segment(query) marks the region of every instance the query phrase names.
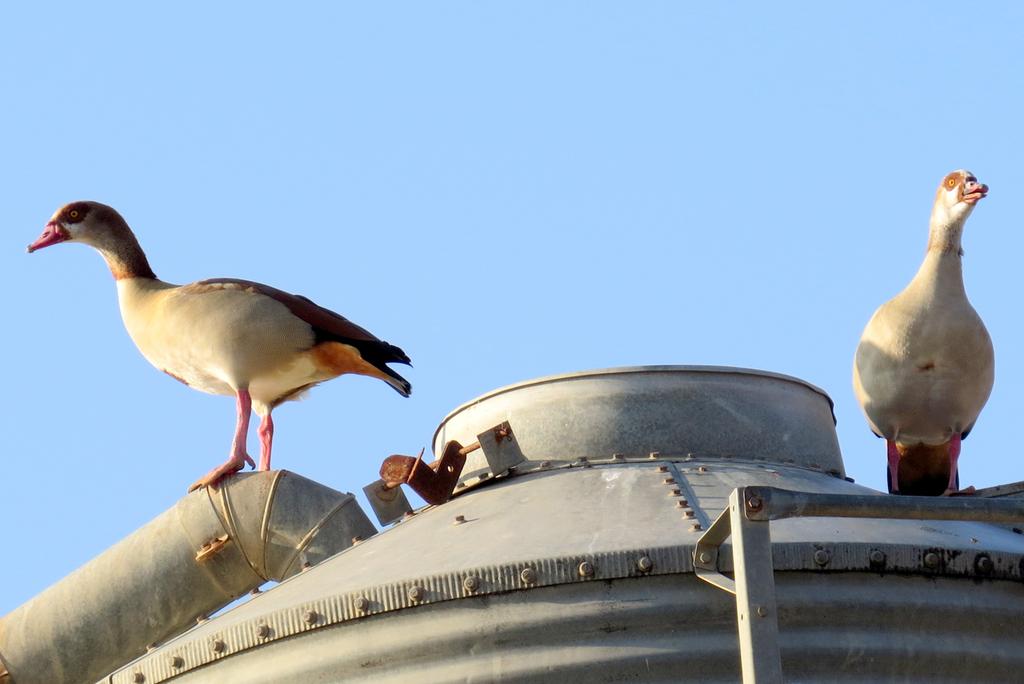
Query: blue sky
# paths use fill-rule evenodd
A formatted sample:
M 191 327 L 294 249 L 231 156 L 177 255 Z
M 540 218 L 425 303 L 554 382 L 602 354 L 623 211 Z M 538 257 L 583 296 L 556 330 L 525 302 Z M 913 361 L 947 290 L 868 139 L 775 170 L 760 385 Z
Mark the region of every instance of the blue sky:
M 234 419 L 232 400 L 195 393 L 151 368 L 134 349 L 120 322 L 113 284 L 99 256 L 80 246 L 59 246 L 27 257 L 24 250 L 56 208 L 74 199 L 97 199 L 117 207 L 134 228 L 158 276 L 179 283 L 214 276 L 245 277 L 307 295 L 404 348 L 413 359 L 411 400 L 368 378 L 341 378 L 276 411 L 275 464 L 344 490 L 357 491 L 374 477 L 385 455 L 418 452 L 448 410 L 492 388 L 546 374 L 636 364 L 724 364 L 787 372 L 819 385 L 833 396 L 848 473 L 863 484 L 884 489 L 884 444 L 869 433 L 850 390 L 850 362 L 862 328 L 875 307 L 904 287 L 921 261 L 933 191 L 947 171 L 966 166 L 992 187 L 966 226 L 967 290 L 995 340 L 996 389 L 962 453 L 962 482 L 982 486 L 1024 479 L 1015 441 L 1024 340 L 1017 278 L 1022 242 L 1016 205 L 1022 194 L 1022 6 L 1009 3 L 806 3 L 316 3 L 286 10 L 269 4 L 47 6 L 8 2 L 0 11 L 0 182 L 4 200 L 0 280 L 7 297 L 0 512 L 7 562 L 0 567 L 0 615 L 20 604 L 174 503 L 192 481 L 227 456 Z

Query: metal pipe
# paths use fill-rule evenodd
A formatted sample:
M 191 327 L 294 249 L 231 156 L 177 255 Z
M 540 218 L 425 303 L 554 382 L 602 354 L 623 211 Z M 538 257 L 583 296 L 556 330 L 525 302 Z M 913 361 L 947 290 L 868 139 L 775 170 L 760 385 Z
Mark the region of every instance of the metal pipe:
M 176 505 L 0 620 L 0 684 L 65 684 L 94 681 L 145 652 L 147 647 L 180 633 L 205 616 L 270 580 L 280 581 L 352 545 L 356 539 L 369 537 L 377 532 L 351 494 L 339 492 L 287 471 L 236 474 L 214 491 L 206 487 L 183 498 Z
M 929 520 L 950 520 L 1000 523 L 1024 521 L 1024 503 L 1020 499 L 1006 500 L 980 499 L 972 496 L 942 497 L 826 494 L 786 490 L 772 487 L 750 486 L 740 489 L 744 497 L 746 518 L 753 520 L 773 520 L 795 517 L 842 517 Z

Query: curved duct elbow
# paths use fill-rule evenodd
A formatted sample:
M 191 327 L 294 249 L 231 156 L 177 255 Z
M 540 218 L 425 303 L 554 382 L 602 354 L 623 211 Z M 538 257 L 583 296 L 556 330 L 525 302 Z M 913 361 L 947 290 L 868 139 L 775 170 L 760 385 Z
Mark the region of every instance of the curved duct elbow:
M 342 493 L 286 471 L 237 474 L 215 491 L 204 489 L 184 497 L 176 505 L 42 593 L 0 619 L 0 684 L 65 684 L 94 681 L 120 665 L 144 653 L 147 647 L 184 631 L 196 621 L 269 580 L 280 581 L 352 545 L 354 538 L 372 536 L 376 531 L 351 494 Z

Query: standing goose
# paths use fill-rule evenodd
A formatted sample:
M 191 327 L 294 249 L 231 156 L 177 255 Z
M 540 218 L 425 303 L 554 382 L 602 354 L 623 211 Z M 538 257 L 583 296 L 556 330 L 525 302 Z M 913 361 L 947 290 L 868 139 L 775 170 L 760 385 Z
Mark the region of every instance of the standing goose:
M 989 189 L 966 170 L 957 170 L 947 175 L 939 186 L 931 215 L 929 239 L 924 261 L 907 287 L 875 312 L 865 328 L 856 352 L 853 371 L 854 391 L 873 432 L 887 441 L 888 479 L 890 493 L 931 495 L 956 493 L 958 486 L 958 461 L 962 439 L 970 432 L 991 391 L 994 378 L 994 354 L 989 334 L 967 297 L 963 283 L 961 237 L 965 221 Z
M 115 279 L 122 318 L 130 337 L 150 364 L 195 389 L 209 393 L 236 396 L 237 418 L 230 458 L 193 484 L 188 491 L 208 486 L 254 462 L 246 452 L 246 438 L 252 409 L 261 417 L 258 433 L 261 444 L 260 470 L 269 470 L 274 428 L 271 413 L 275 407 L 319 383 L 349 372 L 381 379 L 405 397 L 410 395 L 411 384 L 385 365 L 392 362 L 409 364 L 409 358 L 401 349 L 383 341 L 338 314 L 301 297 L 257 283 L 234 279 L 214 279 L 178 286 L 158 280 L 129 225 L 113 208 L 99 203 L 82 201 L 65 205 L 52 216 L 40 237 L 27 248 L 29 252 L 62 242 L 80 242 L 94 247 L 105 259 Z

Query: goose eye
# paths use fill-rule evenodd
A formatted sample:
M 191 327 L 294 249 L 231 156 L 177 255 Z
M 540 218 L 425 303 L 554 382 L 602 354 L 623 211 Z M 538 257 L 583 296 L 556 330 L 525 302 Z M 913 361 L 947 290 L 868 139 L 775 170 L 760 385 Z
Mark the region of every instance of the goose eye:
M 949 177 L 946 181 L 946 185 L 949 189 L 953 189 L 956 185 L 956 178 L 954 177 Z
M 77 210 L 71 210 L 69 213 L 69 217 L 73 219 L 77 219 L 79 216 L 79 211 Z

